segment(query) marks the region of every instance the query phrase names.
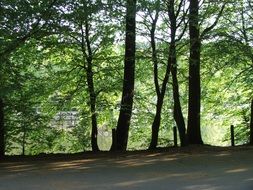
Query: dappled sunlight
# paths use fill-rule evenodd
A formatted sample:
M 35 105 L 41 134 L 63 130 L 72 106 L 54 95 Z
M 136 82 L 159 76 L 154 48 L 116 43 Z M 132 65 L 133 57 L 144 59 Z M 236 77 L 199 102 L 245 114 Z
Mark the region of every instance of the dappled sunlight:
M 155 181 L 160 181 L 166 179 L 172 178 L 185 176 L 187 174 L 177 173 L 171 173 L 173 174 L 168 173 L 164 173 L 159 175 L 157 173 L 157 177 L 152 177 L 146 178 L 146 177 L 144 174 L 142 179 L 133 180 L 123 181 L 125 182 L 116 183 L 115 186 L 122 187 L 127 187 L 143 183 L 151 183 Z
M 174 157 L 165 157 L 160 160 L 161 161 L 165 161 L 166 162 L 178 160 L 178 158 Z
M 230 153 L 226 153 L 222 152 L 223 153 L 216 154 L 215 157 L 221 157 L 230 156 L 231 154 Z
M 147 153 L 124 155 L 107 155 L 96 158 L 80 158 L 63 160 L 64 158 L 52 160 L 46 160 L 15 162 L 0 163 L 0 183 L 19 184 L 24 184 L 24 180 L 28 184 L 26 189 L 30 190 L 44 185 L 63 190 L 64 189 L 86 190 L 95 189 L 131 189 L 135 190 L 140 189 L 150 190 L 159 189 L 206 190 L 224 190 L 224 187 L 233 187 L 237 186 L 247 187 L 242 190 L 253 190 L 248 188 L 253 183 L 253 179 L 252 150 L 243 152 L 220 152 L 188 153 L 176 153 L 172 154 L 166 153 Z
M 163 153 L 151 153 L 147 155 L 145 156 L 147 157 L 154 157 L 159 156 Z
M 160 160 L 156 159 L 140 159 L 142 160 L 138 159 L 130 159 L 125 160 L 115 161 L 115 164 L 118 164 L 119 167 L 134 167 L 147 165 L 155 163 L 156 162 Z
M 87 165 L 91 163 L 91 162 L 95 162 L 97 160 L 95 159 L 89 159 L 85 160 L 81 160 L 67 161 L 62 162 L 50 163 L 51 164 L 47 165 L 47 169 L 55 171 L 56 170 L 73 169 L 87 169 L 91 168 L 85 165 Z
M 205 184 L 203 185 L 194 185 L 188 186 L 183 189 L 188 190 L 200 190 L 198 189 L 205 190 L 219 190 L 217 189 L 221 190 L 221 188 L 210 184 Z
M 6 163 L 2 163 L 0 164 L 0 168 L 6 172 L 6 173 L 17 172 L 23 172 L 42 171 L 44 170 L 49 171 L 53 171 L 70 169 L 74 170 L 75 169 L 82 170 L 90 168 L 94 166 L 86 166 L 89 165 L 92 163 L 97 161 L 97 159 L 82 159 L 78 160 L 60 161 L 33 161 L 29 164 L 25 162 L 29 162 L 30 161 L 25 161 L 21 163 L 19 162 L 15 162 L 11 163 L 11 162 Z
M 128 167 L 135 167 L 147 165 L 151 165 L 156 163 L 159 162 L 168 162 L 178 160 L 179 158 L 172 156 L 166 155 L 168 156 L 163 155 L 162 156 L 160 152 L 159 154 L 150 154 L 136 158 L 127 159 L 123 159 L 115 161 L 111 161 L 118 165 L 118 167 L 123 167 L 121 168 Z
M 36 167 L 32 164 L 26 164 L 14 163 L 17 165 L 14 165 L 10 163 L 7 165 L 1 166 L 0 164 L 0 168 L 4 169 L 8 172 L 21 172 L 30 171 L 36 169 Z
M 136 160 L 137 161 L 131 160 L 133 161 L 126 160 L 128 161 L 116 161 L 115 164 L 118 164 L 118 167 L 125 168 L 131 167 L 135 167 L 147 165 L 149 164 L 146 162 L 139 162 Z
M 78 169 L 79 170 L 89 169 L 91 167 L 80 166 L 82 165 L 78 165 L 74 164 L 76 165 L 62 166 L 60 165 L 56 167 L 55 166 L 49 169 L 52 171 L 65 170 L 69 169 L 74 170 Z
M 248 171 L 248 169 L 246 168 L 236 168 L 238 169 L 227 170 L 226 173 L 239 173 Z

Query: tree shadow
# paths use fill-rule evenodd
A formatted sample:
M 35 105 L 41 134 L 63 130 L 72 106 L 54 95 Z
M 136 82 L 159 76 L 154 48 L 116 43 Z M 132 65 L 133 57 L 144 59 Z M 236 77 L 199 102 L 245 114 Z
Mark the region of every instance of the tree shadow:
M 176 153 L 172 154 L 164 153 L 150 153 L 96 158 L 65 160 L 51 160 L 30 161 L 16 162 L 5 162 L 0 164 L 0 190 L 29 189 L 77 189 L 143 189 L 147 190 L 152 189 L 188 189 L 219 190 L 234 189 L 253 190 L 253 150 L 246 150 L 244 151 L 231 151 L 192 153 Z

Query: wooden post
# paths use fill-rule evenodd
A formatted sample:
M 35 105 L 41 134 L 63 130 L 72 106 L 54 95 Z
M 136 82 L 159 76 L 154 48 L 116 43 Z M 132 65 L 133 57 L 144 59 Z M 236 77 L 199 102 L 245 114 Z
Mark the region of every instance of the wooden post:
M 173 128 L 174 144 L 174 147 L 177 147 L 177 128 L 175 125 Z
M 230 129 L 231 133 L 231 146 L 235 146 L 234 132 L 234 125 L 231 125 Z

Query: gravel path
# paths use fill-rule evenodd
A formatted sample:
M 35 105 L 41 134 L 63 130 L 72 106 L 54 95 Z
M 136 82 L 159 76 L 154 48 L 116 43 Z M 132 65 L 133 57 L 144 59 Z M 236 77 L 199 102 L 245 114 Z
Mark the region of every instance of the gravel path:
M 131 155 L 111 158 L 85 159 L 75 159 L 67 161 L 34 161 L 12 162 L 4 162 L 0 163 L 0 190 L 123 190 L 127 189 L 140 190 L 198 190 L 253 190 L 253 149 L 238 151 L 230 151 L 195 153 L 176 153 L 172 154 L 166 153 L 152 153 Z

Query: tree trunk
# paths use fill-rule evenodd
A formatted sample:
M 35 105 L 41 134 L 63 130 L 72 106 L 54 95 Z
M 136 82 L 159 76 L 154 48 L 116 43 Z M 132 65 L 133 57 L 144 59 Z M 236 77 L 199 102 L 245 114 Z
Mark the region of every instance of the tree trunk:
M 85 22 L 85 38 L 87 50 L 87 54 L 85 54 L 85 56 L 87 63 L 86 71 L 88 88 L 89 95 L 90 101 L 91 122 L 92 126 L 91 139 L 92 151 L 99 151 L 99 148 L 97 142 L 98 129 L 97 128 L 97 122 L 96 103 L 96 95 L 94 86 L 93 75 L 92 65 L 93 63 L 93 55 L 91 47 L 89 29 L 89 24 L 87 20 Z
M 151 130 L 152 128 L 151 140 L 150 144 L 149 149 L 155 149 L 157 145 L 158 141 L 158 137 L 160 125 L 161 117 L 161 112 L 163 103 L 163 99 L 161 96 L 160 88 L 158 78 L 158 61 L 157 54 L 155 37 L 156 25 L 157 23 L 159 10 L 156 10 L 156 14 L 154 19 L 153 19 L 150 36 L 151 38 L 152 57 L 153 65 L 154 63 L 153 72 L 154 82 L 157 99 L 156 108 L 156 112 L 152 125 Z
M 88 63 L 87 76 L 87 81 L 89 92 L 90 100 L 90 104 L 91 120 L 92 128 L 91 139 L 92 151 L 99 151 L 99 148 L 97 142 L 97 136 L 98 132 L 97 127 L 97 122 L 96 105 L 96 96 L 94 88 L 93 76 L 93 72 L 91 66 L 92 62 Z
M 173 87 L 173 91 L 174 107 L 174 111 L 173 116 L 178 128 L 181 145 L 181 146 L 185 146 L 187 145 L 186 136 L 186 130 L 185 123 L 181 107 L 179 91 L 177 75 L 177 66 L 175 65 L 173 66 L 172 67 L 172 71 Z
M 0 98 L 0 159 L 4 157 L 5 153 L 5 137 L 4 122 L 4 103 L 2 98 Z
M 179 89 L 178 81 L 177 76 L 177 65 L 176 48 L 176 44 L 175 39 L 177 27 L 177 19 L 175 13 L 175 4 L 174 0 L 170 0 L 169 3 L 168 9 L 169 17 L 171 25 L 170 29 L 171 39 L 169 56 L 171 63 L 172 67 L 171 67 L 173 91 L 174 107 L 174 111 L 173 116 L 178 128 L 180 140 L 181 142 L 181 146 L 185 146 L 186 144 L 186 132 L 185 123 L 181 107 Z
M 161 115 L 164 98 L 166 90 L 167 84 L 169 80 L 169 74 L 171 70 L 171 62 L 168 60 L 165 76 L 163 81 L 160 94 L 157 97 L 156 112 L 154 120 L 152 124 L 152 131 L 151 142 L 149 148 L 151 150 L 156 148 L 158 141 L 159 128 L 160 128 Z
M 91 27 L 89 26 L 88 19 L 84 21 L 84 29 L 83 27 L 83 23 L 81 24 L 82 40 L 81 45 L 84 63 L 83 62 L 83 66 L 86 72 L 87 81 L 89 97 L 89 102 L 91 118 L 91 124 L 92 128 L 91 133 L 91 141 L 92 151 L 97 152 L 95 151 L 99 151 L 99 148 L 97 142 L 98 129 L 97 128 L 97 121 L 96 104 L 96 100 L 97 96 L 95 91 L 94 82 L 94 75 L 92 67 L 93 67 L 93 53 L 91 47 L 90 37 L 90 33 L 89 28 Z
M 21 127 L 23 128 L 23 132 L 22 141 L 22 155 L 25 155 L 25 151 L 26 141 L 26 130 L 25 126 Z
M 160 124 L 161 118 L 161 114 L 163 103 L 164 95 L 162 98 L 161 96 L 161 95 L 156 98 L 158 98 L 156 106 L 156 112 L 152 125 L 152 131 L 151 142 L 149 146 L 149 149 L 152 150 L 156 148 L 158 143 L 158 139 Z
M 116 149 L 120 151 L 125 151 L 127 147 L 129 129 L 132 112 L 133 101 L 134 91 L 135 67 L 135 51 L 136 47 L 135 43 L 136 33 L 136 0 L 127 0 L 126 24 L 126 28 L 125 49 L 124 72 L 124 74 L 123 89 L 121 103 L 120 112 L 117 125 L 117 136 Z
M 201 96 L 200 81 L 200 52 L 201 44 L 199 30 L 199 17 L 198 13 L 199 5 L 198 0 L 191 0 L 190 3 L 189 25 L 190 39 L 190 48 L 189 71 L 189 84 L 188 117 L 188 128 L 187 126 L 188 140 L 189 144 L 203 144 L 202 137 L 201 139 L 200 122 L 200 108 L 201 104 L 200 100 Z
M 251 104 L 251 108 L 250 123 L 250 145 L 253 145 L 253 99 L 252 97 Z
M 154 149 L 157 147 L 158 141 L 159 132 L 161 117 L 162 108 L 165 94 L 168 81 L 169 81 L 169 76 L 171 69 L 171 61 L 169 57 L 168 60 L 165 75 L 163 79 L 161 88 L 160 88 L 158 80 L 158 61 L 157 57 L 156 50 L 155 33 L 158 16 L 159 11 L 157 10 L 155 17 L 155 18 L 152 23 L 151 36 L 151 37 L 152 59 L 154 64 L 154 71 L 153 69 L 154 75 L 154 80 L 157 98 L 156 111 L 156 112 L 152 125 L 152 130 L 151 141 L 149 147 L 150 150 Z

